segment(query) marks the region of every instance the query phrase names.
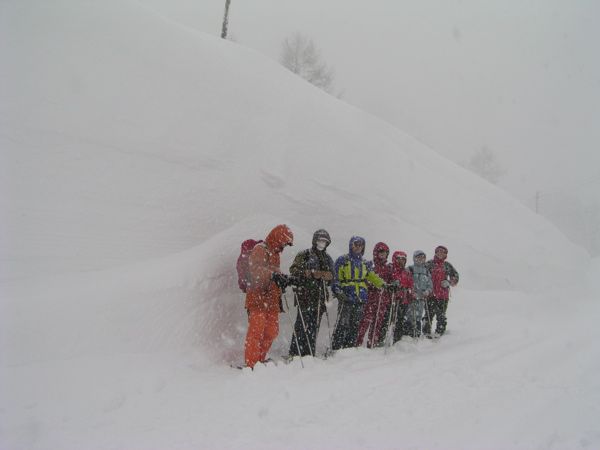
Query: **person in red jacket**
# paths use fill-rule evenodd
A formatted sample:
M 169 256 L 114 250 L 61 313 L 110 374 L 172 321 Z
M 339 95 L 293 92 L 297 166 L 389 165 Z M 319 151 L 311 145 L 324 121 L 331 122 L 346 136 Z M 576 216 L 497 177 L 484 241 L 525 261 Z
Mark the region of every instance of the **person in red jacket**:
M 249 261 L 250 284 L 247 286 L 246 305 L 249 315 L 249 322 L 245 345 L 245 361 L 247 366 L 253 368 L 257 362 L 263 362 L 274 340 L 278 336 L 279 327 L 280 297 L 288 282 L 288 277 L 280 272 L 280 255 L 286 246 L 293 246 L 293 234 L 287 225 L 277 225 L 266 238 L 264 243 L 256 245 L 250 254 Z
M 435 250 L 435 254 L 434 258 L 426 263 L 426 266 L 429 270 L 431 274 L 433 283 L 433 293 L 427 302 L 429 314 L 424 317 L 423 333 L 430 336 L 433 319 L 437 317 L 436 330 L 436 334 L 440 336 L 446 331 L 447 321 L 446 315 L 450 293 L 450 287 L 457 286 L 459 279 L 459 275 L 455 268 L 447 260 L 448 249 L 444 246 L 439 245 Z
M 356 346 L 361 347 L 366 333 L 370 328 L 367 346 L 370 348 L 377 345 L 380 341 L 384 318 L 389 307 L 391 299 L 390 293 L 369 283 L 367 294 L 367 301 L 359 327 Z M 381 279 L 387 283 L 391 281 L 391 267 L 387 261 L 389 253 L 389 248 L 384 242 L 378 242 L 373 249 L 373 258 L 372 265 L 375 272 Z
M 392 280 L 399 282 L 399 290 L 395 295 L 395 299 L 397 311 L 394 312 L 395 318 L 395 322 L 393 340 L 394 343 L 400 340 L 403 334 L 408 334 L 408 325 L 405 317 L 410 304 L 414 301 L 413 290 L 414 285 L 412 273 L 406 268 L 407 258 L 407 254 L 402 251 L 397 251 L 393 253 L 392 262 Z

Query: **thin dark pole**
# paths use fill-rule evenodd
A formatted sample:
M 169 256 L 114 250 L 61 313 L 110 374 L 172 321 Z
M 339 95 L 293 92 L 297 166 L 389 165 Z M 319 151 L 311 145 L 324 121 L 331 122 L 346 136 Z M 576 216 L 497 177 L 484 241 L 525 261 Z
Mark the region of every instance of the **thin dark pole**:
M 223 20 L 221 38 L 225 39 L 227 38 L 228 26 L 228 18 L 229 8 L 231 0 L 226 0 L 225 5 L 224 19 Z

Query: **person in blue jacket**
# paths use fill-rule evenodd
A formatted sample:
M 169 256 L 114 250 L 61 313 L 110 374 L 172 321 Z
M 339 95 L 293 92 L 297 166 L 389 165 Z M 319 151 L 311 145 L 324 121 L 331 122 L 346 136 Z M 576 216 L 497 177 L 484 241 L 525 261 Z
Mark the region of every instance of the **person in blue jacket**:
M 367 281 L 377 288 L 390 288 L 376 273 L 373 268 L 363 257 L 365 249 L 365 239 L 359 236 L 353 236 L 349 242 L 349 253 L 338 258 L 334 266 L 334 280 L 332 286 L 332 292 L 338 300 L 338 315 L 332 340 L 332 350 L 337 350 L 343 348 L 355 347 L 360 323 L 364 306 L 367 301 Z

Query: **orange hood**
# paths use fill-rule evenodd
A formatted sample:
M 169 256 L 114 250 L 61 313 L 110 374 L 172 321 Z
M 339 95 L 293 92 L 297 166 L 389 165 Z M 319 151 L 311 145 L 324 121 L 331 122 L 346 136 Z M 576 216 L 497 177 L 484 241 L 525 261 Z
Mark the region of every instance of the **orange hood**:
M 284 224 L 275 226 L 268 235 L 265 240 L 266 245 L 270 251 L 278 253 L 282 252 L 286 245 L 293 245 L 293 234 L 289 227 Z

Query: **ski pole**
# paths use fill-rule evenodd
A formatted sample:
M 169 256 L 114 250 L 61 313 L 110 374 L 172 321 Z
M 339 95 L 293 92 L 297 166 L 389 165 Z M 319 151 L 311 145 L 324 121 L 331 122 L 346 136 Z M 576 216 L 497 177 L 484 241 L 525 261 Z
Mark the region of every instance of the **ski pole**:
M 388 318 L 388 323 L 385 335 L 383 344 L 384 346 L 384 355 L 387 351 L 387 349 L 389 341 L 390 333 L 393 336 L 392 324 L 395 313 L 397 306 L 394 298 L 393 297 L 390 305 L 390 309 Z
M 431 331 L 432 323 L 430 314 L 429 309 L 429 303 L 426 297 L 424 300 L 425 304 L 425 308 L 427 317 L 429 333 L 427 334 L 431 335 Z
M 394 292 L 392 295 L 391 307 L 388 322 L 388 328 L 386 331 L 386 335 L 384 339 L 384 354 L 386 354 L 389 342 L 389 338 L 390 334 L 393 341 L 393 334 L 395 330 L 395 322 L 397 315 L 397 311 L 398 307 Z M 392 318 L 394 315 L 394 323 L 392 326 Z
M 404 310 L 405 309 L 401 309 L 401 304 L 402 298 L 396 300 L 396 309 L 394 313 L 393 326 L 392 324 L 393 329 L 393 333 L 391 337 L 392 346 L 394 343 L 394 335 L 396 331 L 396 329 L 398 325 L 398 321 L 400 320 L 400 333 L 403 333 L 404 315 L 402 317 L 401 316 L 399 320 L 399 314 L 400 310 L 404 314 Z
M 293 335 L 295 339 L 298 354 L 300 359 L 301 367 L 304 368 L 304 365 L 302 360 L 302 356 L 300 350 L 298 339 L 293 322 L 292 323 L 291 315 L 287 298 L 287 296 L 284 292 L 283 296 L 286 305 L 287 313 L 288 318 L 292 327 Z
M 337 330 L 340 320 L 340 318 L 343 312 L 344 306 L 344 302 L 338 299 L 338 312 L 334 326 L 333 331 L 333 336 L 335 339 L 337 331 Z M 333 342 L 332 340 L 331 345 L 331 346 L 328 352 L 325 353 L 333 352 L 334 351 L 333 346 Z
M 372 348 L 374 344 L 375 346 L 375 339 L 377 336 L 377 341 L 379 341 L 379 337 L 377 333 L 377 328 L 380 308 L 383 291 L 381 290 L 379 293 L 377 311 L 376 310 L 376 315 L 373 327 L 370 331 L 368 338 L 368 342 Z
M 419 303 L 419 316 L 418 314 L 419 320 L 419 336 L 422 337 L 423 337 L 423 314 L 424 310 L 422 305 L 421 304 L 422 300 L 417 300 Z
M 317 350 L 317 342 L 320 328 L 321 318 L 321 297 L 320 292 L 317 298 L 318 303 L 317 308 L 316 326 L 315 329 L 315 355 L 313 356 L 316 356 Z
M 398 322 L 400 322 L 400 336 L 401 338 L 404 331 L 404 318 L 406 313 L 405 309 L 401 308 L 401 303 L 404 299 L 402 298 L 396 300 L 396 309 L 394 315 L 393 323 L 394 335 L 398 326 Z M 394 342 L 394 336 L 392 336 L 392 345 Z M 402 316 L 400 318 L 399 315 L 401 312 Z
M 417 305 L 415 304 L 413 304 L 414 308 L 413 306 L 413 339 L 416 339 L 417 335 Z M 415 300 L 414 300 L 415 302 L 417 301 Z
M 298 307 L 298 312 L 300 316 L 304 331 L 306 341 L 309 348 L 309 350 L 310 354 L 313 358 L 314 356 L 310 342 L 310 340 L 307 329 L 306 324 L 303 317 L 302 310 L 302 309 L 295 293 L 294 293 Z
M 325 304 L 324 303 L 324 308 L 328 330 L 329 343 L 329 347 L 331 347 L 332 343 L 332 338 L 331 331 L 330 322 L 327 305 Z M 323 280 L 326 295 L 325 299 L 326 303 L 329 299 L 329 292 L 326 288 L 325 285 L 325 281 Z
M 329 292 L 326 285 L 325 280 L 322 279 L 323 291 L 323 297 L 324 301 L 323 305 L 328 329 L 329 345 L 330 347 L 331 345 L 331 332 L 329 316 L 327 307 L 326 303 L 329 299 Z M 319 316 L 318 320 L 317 333 L 317 337 L 318 339 L 318 334 L 320 327 L 321 320 Z

